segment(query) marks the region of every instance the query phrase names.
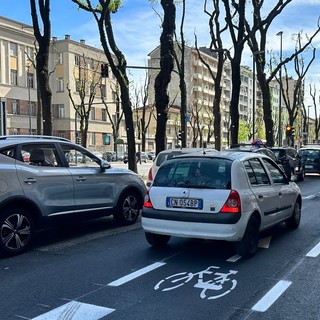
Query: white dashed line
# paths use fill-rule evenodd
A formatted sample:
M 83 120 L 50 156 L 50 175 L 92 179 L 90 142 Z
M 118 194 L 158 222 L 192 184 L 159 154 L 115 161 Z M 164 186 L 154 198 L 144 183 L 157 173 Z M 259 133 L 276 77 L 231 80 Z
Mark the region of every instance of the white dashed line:
M 261 299 L 254 305 L 252 309 L 253 311 L 264 312 L 277 300 L 286 289 L 290 286 L 292 282 L 288 281 L 281 280 Z
M 74 320 L 79 319 L 94 320 L 98 320 L 116 310 L 109 308 L 78 302 L 76 301 L 72 301 L 68 303 L 52 310 L 37 317 L 31 320 L 40 320 L 65 319 Z
M 306 254 L 307 257 L 317 257 L 320 253 L 320 243 L 318 243 L 315 247 Z
M 161 262 L 157 262 L 153 264 L 136 271 L 130 274 L 112 282 L 107 285 L 109 286 L 119 286 L 136 278 L 141 276 L 162 266 L 166 264 L 166 263 Z

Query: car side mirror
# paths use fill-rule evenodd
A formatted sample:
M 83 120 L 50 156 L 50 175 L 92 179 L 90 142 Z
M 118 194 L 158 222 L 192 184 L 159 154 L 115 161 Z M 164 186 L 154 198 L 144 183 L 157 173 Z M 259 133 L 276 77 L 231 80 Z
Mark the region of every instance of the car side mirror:
M 103 169 L 109 169 L 111 167 L 110 163 L 104 160 L 101 160 L 100 165 L 101 169 L 105 170 Z

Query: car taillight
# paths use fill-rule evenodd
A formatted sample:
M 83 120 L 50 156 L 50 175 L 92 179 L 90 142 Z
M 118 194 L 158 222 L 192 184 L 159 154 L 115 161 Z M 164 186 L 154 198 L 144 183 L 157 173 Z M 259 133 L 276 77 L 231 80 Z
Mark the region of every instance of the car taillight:
M 220 212 L 225 213 L 240 213 L 241 211 L 241 206 L 240 197 L 237 191 L 233 190 L 231 190 L 228 198 L 220 211 Z
M 152 168 L 150 168 L 148 174 L 148 180 L 151 181 L 153 180 L 152 172 Z
M 148 190 L 144 198 L 144 207 L 149 208 L 153 208 L 153 206 L 150 199 L 149 192 Z

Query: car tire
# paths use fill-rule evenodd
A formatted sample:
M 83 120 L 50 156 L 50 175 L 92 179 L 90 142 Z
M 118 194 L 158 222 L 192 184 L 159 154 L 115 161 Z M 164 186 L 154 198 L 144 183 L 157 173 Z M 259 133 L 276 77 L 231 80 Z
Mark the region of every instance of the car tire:
M 156 234 L 148 232 L 145 232 L 145 236 L 148 243 L 153 246 L 156 247 L 162 247 L 166 245 L 169 241 L 171 237 L 168 235 L 164 235 Z
M 259 222 L 257 217 L 253 216 L 251 216 L 249 220 L 243 237 L 241 241 L 237 242 L 235 242 L 235 248 L 238 254 L 245 258 L 249 258 L 253 256 L 257 251 L 258 250 L 259 236 Z
M 297 229 L 299 226 L 301 218 L 301 207 L 299 202 L 296 202 L 294 208 L 292 215 L 290 218 L 286 220 L 286 224 L 288 228 L 293 229 Z
M 304 181 L 305 175 L 305 171 L 303 168 L 301 172 L 298 176 L 298 181 Z
M 16 207 L 12 207 L 6 208 L 3 212 L 0 217 L 0 251 L 7 255 L 14 255 L 21 254 L 29 248 L 31 243 L 33 239 L 34 229 L 34 223 L 32 218 L 28 212 L 25 209 L 14 206 Z
M 127 192 L 120 196 L 120 197 L 115 211 L 113 215 L 113 216 L 115 220 L 118 224 L 123 226 L 130 225 L 134 224 L 137 220 L 140 214 L 141 209 L 143 205 L 136 192 Z

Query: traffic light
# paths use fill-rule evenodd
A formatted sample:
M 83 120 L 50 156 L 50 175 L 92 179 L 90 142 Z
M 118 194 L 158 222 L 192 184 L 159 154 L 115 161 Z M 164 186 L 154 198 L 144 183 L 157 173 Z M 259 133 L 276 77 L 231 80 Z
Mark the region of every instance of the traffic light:
M 287 125 L 286 128 L 286 136 L 289 137 L 292 135 L 292 128 L 294 128 L 290 125 Z
M 178 140 L 182 140 L 182 133 L 180 129 L 178 135 Z
M 294 136 L 295 136 L 295 127 L 293 126 L 291 126 L 291 135 Z
M 108 78 L 108 64 L 101 64 L 101 77 L 104 78 Z
M 81 139 L 82 138 L 78 137 L 76 139 L 76 144 L 81 144 Z

